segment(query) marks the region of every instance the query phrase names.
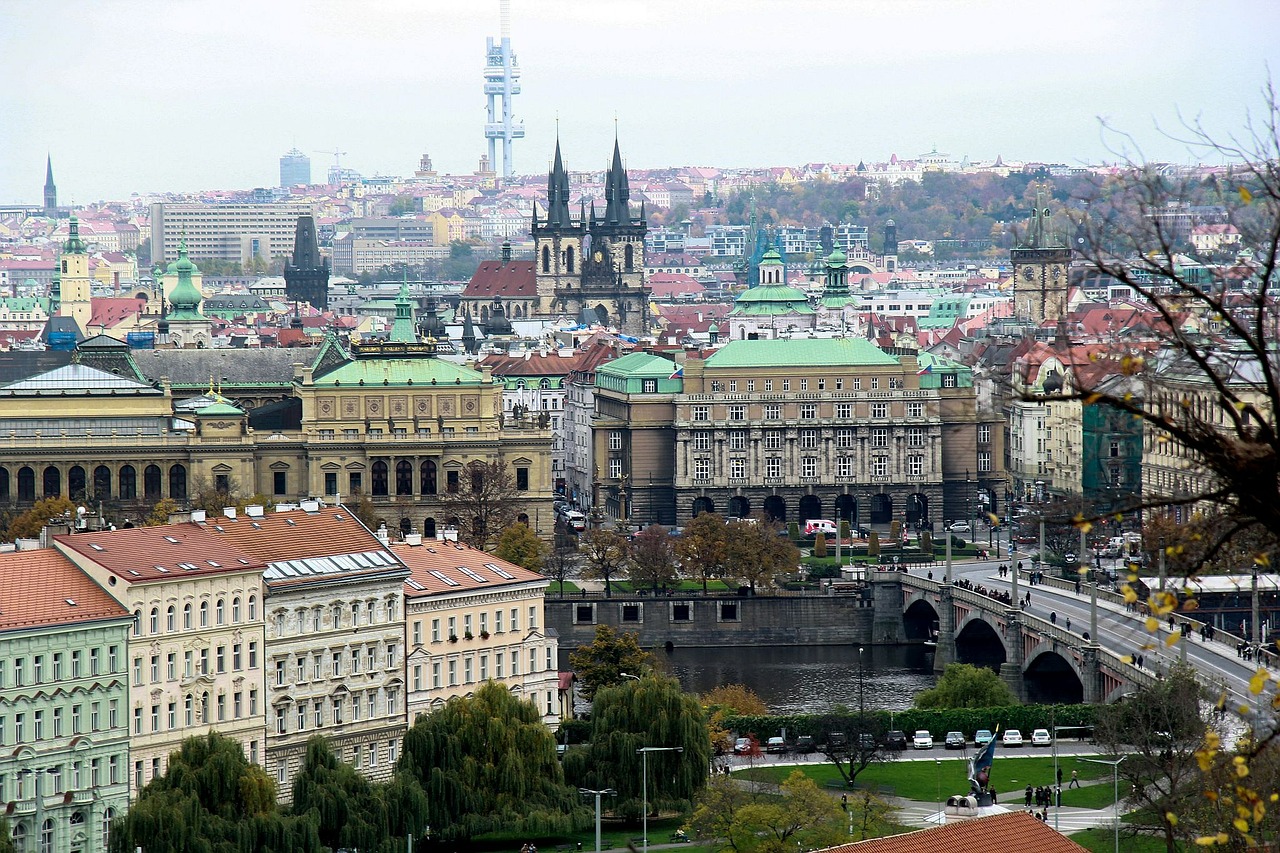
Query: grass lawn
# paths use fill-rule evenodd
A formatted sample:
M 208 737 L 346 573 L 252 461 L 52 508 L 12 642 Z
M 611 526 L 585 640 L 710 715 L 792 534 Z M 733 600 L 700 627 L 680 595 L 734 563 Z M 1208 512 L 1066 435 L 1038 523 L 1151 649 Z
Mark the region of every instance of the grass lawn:
M 1115 838 L 1113 828 L 1095 828 L 1070 835 L 1070 839 L 1091 851 L 1098 853 L 1111 853 L 1115 848 Z M 1142 834 L 1135 836 L 1126 834 L 1126 829 L 1122 826 L 1120 837 L 1120 849 L 1130 853 L 1163 853 L 1167 850 L 1163 837 Z M 1179 849 L 1184 849 L 1180 844 Z
M 939 797 L 968 792 L 967 759 L 952 753 L 947 758 L 938 757 L 937 761 L 904 761 L 873 764 L 857 776 L 857 787 L 892 789 L 892 795 L 925 802 L 935 802 Z M 1025 786 L 1050 784 L 1053 779 L 1053 756 L 1011 758 L 998 755 L 994 763 L 991 781 L 1003 803 L 1022 803 Z M 800 769 L 822 786 L 840 787 L 843 781 L 830 763 L 798 767 L 759 767 L 736 772 L 735 776 L 779 783 L 795 769 Z M 1096 808 L 1112 804 L 1110 783 L 1063 791 L 1063 805 Z M 1064 770 L 1064 779 L 1069 781 L 1071 769 L 1076 769 L 1082 781 L 1110 776 L 1108 767 L 1078 761 L 1069 757 L 1060 757 L 1059 766 Z
M 583 851 L 594 851 L 595 838 L 594 825 L 586 831 L 564 836 L 541 838 L 517 837 L 508 832 L 493 833 L 476 838 L 470 847 L 475 850 L 509 850 L 516 849 L 528 840 L 547 853 L 555 853 L 556 845 L 567 845 L 576 852 L 577 843 L 581 843 Z M 626 848 L 629 842 L 635 838 L 637 850 L 643 835 L 641 825 L 625 825 L 618 821 L 606 819 L 602 821 L 602 849 Z M 685 823 L 685 817 L 669 818 L 651 818 L 648 822 L 648 836 L 650 845 L 670 843 L 671 834 Z M 691 844 L 679 848 L 690 853 L 715 849 L 707 847 L 696 847 Z
M 549 585 L 548 593 L 553 595 L 566 594 L 577 594 L 581 589 L 572 581 L 565 581 L 562 583 L 558 581 L 552 581 Z

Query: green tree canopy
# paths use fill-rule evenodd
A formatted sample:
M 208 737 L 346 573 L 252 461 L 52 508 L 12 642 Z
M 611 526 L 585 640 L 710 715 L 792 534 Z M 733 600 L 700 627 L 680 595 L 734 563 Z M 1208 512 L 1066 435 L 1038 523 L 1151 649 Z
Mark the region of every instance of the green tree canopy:
M 580 694 L 590 702 L 600 688 L 615 685 L 624 681 L 623 673 L 639 676 L 652 672 L 655 662 L 652 654 L 640 648 L 636 634 L 625 632 L 620 633 L 608 625 L 598 625 L 591 644 L 574 649 L 569 656 L 570 665 L 577 676 Z
M 638 751 L 643 747 L 679 747 L 683 752 L 649 752 L 647 759 L 648 776 L 647 791 L 651 815 L 661 811 L 687 812 L 706 782 L 712 751 L 705 714 L 695 695 L 683 693 L 676 679 L 651 673 L 639 680 L 625 679 L 615 686 L 604 686 L 594 694 L 590 743 L 587 749 L 569 751 L 565 756 L 565 776 L 577 784 L 594 789 L 614 788 L 618 793 L 614 803 L 615 811 L 635 820 L 641 816 L 644 758 Z
M 319 853 L 321 846 L 316 824 L 311 818 L 284 815 L 277 807 L 275 785 L 261 767 L 248 763 L 240 743 L 215 733 L 206 736 L 189 738 L 171 756 L 167 772 L 146 786 L 126 815 L 114 822 L 109 844 L 113 853 L 128 853 L 140 846 L 149 853 L 222 853 L 226 851 L 263 851 L 267 853 Z
M 699 514 L 688 523 L 676 544 L 676 552 L 685 576 L 699 578 L 702 582 L 704 595 L 706 593 L 708 580 L 722 576 L 725 567 L 728 531 L 723 517 L 717 514 L 704 512 Z
M 303 767 L 294 779 L 292 809 L 294 814 L 307 816 L 317 825 L 320 842 L 330 849 L 353 848 L 372 851 L 388 840 L 389 830 L 386 804 L 383 799 L 381 786 L 376 786 L 349 765 L 336 757 L 323 737 L 315 736 L 308 741 Z
M 413 816 L 424 826 L 431 825 L 433 836 L 444 842 L 464 842 L 482 833 L 501 831 L 540 837 L 585 829 L 591 818 L 574 787 L 566 785 L 552 734 L 531 701 L 518 699 L 503 685 L 488 681 L 469 697 L 455 697 L 434 713 L 420 717 L 406 735 L 398 767 L 413 777 L 426 795 L 427 813 Z
M 981 708 L 1005 706 L 1019 704 L 1016 696 L 997 674 L 989 669 L 962 663 L 953 663 L 947 665 L 936 686 L 918 693 L 915 699 L 916 707 L 929 709 L 956 708 Z
M 77 506 L 66 497 L 47 497 L 36 502 L 31 508 L 14 518 L 9 527 L 8 536 L 10 540 L 21 538 L 37 538 L 51 519 L 65 516 L 74 519 Z
M 637 533 L 631 545 L 630 575 L 632 582 L 649 586 L 656 592 L 660 587 L 665 588 L 676 580 L 675 553 L 675 540 L 665 526 L 652 524 Z
M 527 523 L 516 523 L 505 528 L 499 537 L 494 552 L 495 556 L 534 572 L 543 572 L 549 550 L 547 544 L 534 533 Z
M 719 849 L 743 853 L 790 853 L 796 849 L 806 850 L 828 848 L 847 840 L 846 818 L 836 800 L 802 772 L 796 769 L 780 786 L 781 797 L 764 797 L 741 788 L 731 779 L 721 778 L 714 781 L 700 798 L 691 821 L 696 836 L 701 839 L 715 839 L 722 845 Z
M 740 579 L 754 589 L 759 585 L 771 586 L 779 574 L 795 571 L 799 564 L 799 550 L 790 538 L 781 534 L 784 528 L 768 516 L 758 514 L 749 519 L 740 520 L 728 524 L 725 550 L 726 556 L 726 574 Z

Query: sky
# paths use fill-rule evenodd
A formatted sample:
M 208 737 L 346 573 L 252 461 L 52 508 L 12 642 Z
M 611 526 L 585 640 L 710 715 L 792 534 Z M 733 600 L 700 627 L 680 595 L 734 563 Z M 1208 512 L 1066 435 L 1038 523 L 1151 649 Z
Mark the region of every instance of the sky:
M 516 173 L 546 173 L 558 130 L 569 169 L 604 168 L 616 130 L 628 168 L 694 165 L 733 167 L 886 160 L 937 150 L 956 156 L 1076 163 L 1110 161 L 1138 146 L 1148 160 L 1208 160 L 1168 135 L 1196 118 L 1221 136 L 1243 133 L 1249 113 L 1258 116 L 1268 75 L 1280 74 L 1280 3 L 1275 0 L 1079 0 L 1067 4 L 1017 0 L 511 0 L 511 39 L 524 76 L 514 107 L 528 134 L 514 145 Z M 486 36 L 499 35 L 498 0 L 0 0 L 0 203 L 40 203 L 47 153 L 52 155 L 60 202 L 81 204 L 139 194 L 276 185 L 279 155 L 296 146 L 311 155 L 313 180 L 322 180 L 338 149 L 343 164 L 366 175 L 408 175 L 427 152 L 439 172 L 470 173 L 485 151 L 482 77 Z M 1102 119 L 1129 137 L 1102 130 Z

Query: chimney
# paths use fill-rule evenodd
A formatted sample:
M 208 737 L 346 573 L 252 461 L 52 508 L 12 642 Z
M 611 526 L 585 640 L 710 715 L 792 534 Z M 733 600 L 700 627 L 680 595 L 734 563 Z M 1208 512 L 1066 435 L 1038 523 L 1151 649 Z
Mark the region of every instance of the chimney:
M 420 546 L 422 543 L 422 534 L 418 533 L 409 533 L 404 535 L 404 544 L 411 546 Z
M 228 518 L 233 520 L 237 518 L 237 510 L 235 506 L 224 507 L 223 512 L 224 516 Z
M 246 516 L 253 518 L 261 518 L 264 514 L 264 507 L 261 505 L 249 505 L 245 507 Z
M 206 522 L 207 514 L 205 510 L 201 509 L 199 510 L 191 510 L 191 522 L 193 523 L 202 524 Z
M 389 533 L 384 522 L 378 529 L 375 534 L 381 543 L 385 546 L 390 546 Z
M 300 503 L 300 508 L 307 513 L 314 513 L 319 512 L 320 502 L 316 500 L 305 500 Z

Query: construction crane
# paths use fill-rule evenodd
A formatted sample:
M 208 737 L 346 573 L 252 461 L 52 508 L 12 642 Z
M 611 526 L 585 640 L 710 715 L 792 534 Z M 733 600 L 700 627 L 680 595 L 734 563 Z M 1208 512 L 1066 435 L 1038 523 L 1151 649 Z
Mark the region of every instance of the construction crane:
M 335 158 L 335 167 L 340 167 L 340 157 L 348 155 L 348 152 L 333 150 L 334 151 L 321 150 L 316 153 L 332 154 Z

